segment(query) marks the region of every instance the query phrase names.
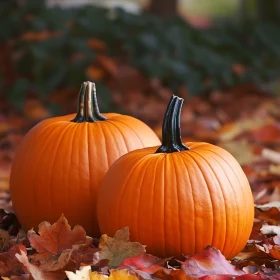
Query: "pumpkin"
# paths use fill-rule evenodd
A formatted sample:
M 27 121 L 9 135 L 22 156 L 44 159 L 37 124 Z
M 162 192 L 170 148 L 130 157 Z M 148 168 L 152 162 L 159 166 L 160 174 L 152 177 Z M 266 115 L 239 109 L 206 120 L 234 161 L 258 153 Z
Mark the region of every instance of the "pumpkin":
M 88 235 L 98 237 L 100 233 L 96 216 L 96 200 L 97 190 L 102 179 L 111 164 L 121 156 L 129 151 L 139 148 L 156 145 L 161 142 L 152 129 L 138 119 L 128 116 L 114 113 L 100 114 L 94 84 L 90 82 L 84 82 L 81 87 L 79 95 L 78 112 L 70 115 L 55 117 L 44 120 L 31 129 L 25 136 L 17 151 L 13 160 L 10 178 L 10 190 L 15 212 L 22 226 L 25 231 L 37 226 L 41 221 L 55 222 L 63 212 L 72 227 L 78 223 L 84 227 Z
M 231 258 L 240 252 L 245 245 L 251 232 L 254 218 L 254 204 L 251 189 L 247 179 L 241 167 L 232 155 L 220 147 L 205 142 L 196 142 L 182 143 L 180 128 L 180 117 L 183 99 L 173 96 L 170 101 L 163 121 L 162 138 L 162 145 L 158 147 L 152 147 L 135 150 L 123 156 L 110 167 L 102 182 L 98 192 L 97 201 L 97 215 L 101 232 L 112 236 L 119 229 L 129 226 L 131 240 L 146 245 L 149 253 L 162 257 L 168 257 L 173 256 L 181 260 L 183 255 L 192 255 L 209 245 L 221 250 L 225 257 Z

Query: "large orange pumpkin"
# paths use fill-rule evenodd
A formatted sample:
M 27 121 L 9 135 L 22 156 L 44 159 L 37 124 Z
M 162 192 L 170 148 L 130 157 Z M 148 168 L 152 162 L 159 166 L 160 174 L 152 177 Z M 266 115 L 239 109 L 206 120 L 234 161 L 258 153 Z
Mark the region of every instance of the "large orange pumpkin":
M 209 244 L 221 250 L 225 257 L 230 258 L 239 253 L 245 245 L 251 232 L 254 218 L 254 204 L 251 190 L 247 179 L 239 164 L 232 155 L 222 148 L 208 143 L 198 142 L 182 143 L 180 132 L 180 116 L 183 99 L 173 96 L 168 107 L 163 124 L 163 141 L 161 146 L 141 149 L 133 151 L 123 156 L 112 165 L 105 176 L 98 192 L 97 203 L 97 214 L 101 232 L 113 236 L 118 229 L 129 226 L 131 240 L 138 241 L 147 246 L 147 252 L 162 257 L 174 256 L 180 260 L 183 255 L 190 255 L 198 252 Z
M 161 142 L 156 135 L 146 124 L 130 116 L 112 113 L 101 115 L 98 108 L 94 84 L 86 81 L 81 87 L 79 98 L 78 113 L 48 119 L 39 123 L 27 133 L 17 151 L 13 161 L 10 179 L 10 188 L 14 209 L 19 221 L 25 230 L 29 230 L 45 220 L 55 222 L 63 212 L 71 225 L 79 224 L 84 227 L 88 235 L 96 236 L 100 234 L 96 216 L 96 200 L 97 190 L 102 179 L 111 164 L 122 155 L 134 149 L 157 145 Z

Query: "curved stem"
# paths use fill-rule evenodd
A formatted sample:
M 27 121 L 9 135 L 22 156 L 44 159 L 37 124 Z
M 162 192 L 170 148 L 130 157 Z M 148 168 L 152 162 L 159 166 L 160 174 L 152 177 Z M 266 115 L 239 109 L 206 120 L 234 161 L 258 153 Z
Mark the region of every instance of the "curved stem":
M 78 122 L 76 123 L 85 122 L 94 122 L 106 120 L 107 118 L 102 115 L 99 110 L 96 94 L 95 84 L 88 81 L 89 82 L 83 82 L 81 86 L 79 94 L 78 109 L 77 114 L 73 120 L 70 121 L 74 122 Z
M 171 98 L 167 107 L 162 126 L 162 147 L 166 147 L 167 145 L 170 141 L 170 135 L 168 133 L 168 128 L 169 120 L 172 109 L 174 106 L 176 99 L 174 95 Z
M 178 107 L 178 111 L 176 117 L 176 143 L 180 151 L 186 150 L 190 150 L 190 148 L 184 144 L 182 143 L 181 132 L 181 126 L 180 128 L 181 115 L 182 107 L 184 100 L 185 99 L 179 98 L 180 101 Z
M 84 122 L 85 120 L 85 114 L 84 109 L 85 111 L 84 105 L 85 105 L 84 103 L 86 91 L 86 82 L 83 82 L 80 88 L 78 100 L 78 105 L 77 114 L 73 120 L 71 120 L 71 122 L 75 122 L 79 123 L 80 122 Z
M 183 99 L 173 95 L 170 100 L 164 118 L 162 128 L 162 145 L 157 149 L 156 153 L 168 153 L 179 152 L 185 150 L 189 150 L 189 147 L 185 146 L 182 142 L 181 138 L 180 123 L 180 118 L 183 101 Z

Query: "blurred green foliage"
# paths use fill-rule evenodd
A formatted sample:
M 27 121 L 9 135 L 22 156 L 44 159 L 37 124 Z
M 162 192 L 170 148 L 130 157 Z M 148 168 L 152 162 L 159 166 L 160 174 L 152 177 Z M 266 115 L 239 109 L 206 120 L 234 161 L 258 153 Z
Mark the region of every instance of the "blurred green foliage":
M 117 57 L 123 61 L 139 69 L 149 78 L 157 78 L 166 86 L 176 91 L 180 85 L 186 85 L 193 94 L 231 86 L 238 83 L 254 82 L 258 84 L 275 79 L 279 75 L 280 47 L 279 24 L 258 21 L 250 22 L 243 21 L 220 24 L 210 28 L 197 30 L 179 16 L 164 20 L 148 14 L 135 15 L 127 13 L 122 10 L 107 10 L 92 6 L 85 6 L 78 8 L 46 8 L 42 0 L 29 0 L 23 5 L 19 5 L 16 0 L 0 1 L 0 16 L 2 24 L 0 24 L 0 45 L 2 56 L 9 56 L 12 70 L 7 71 L 7 65 L 2 65 L 0 85 L 0 89 L 19 109 L 26 92 L 34 92 L 43 100 L 47 99 L 48 95 L 55 90 L 70 88 L 78 89 L 81 82 L 88 79 L 85 69 L 94 63 L 96 52 L 89 47 L 88 39 L 97 38 L 107 45 L 110 56 Z M 41 40 L 23 39 L 25 34 L 32 32 L 50 31 L 59 34 Z M 236 73 L 232 66 L 237 64 L 242 65 L 247 69 L 241 74 Z M 100 88 L 108 93 L 105 80 Z

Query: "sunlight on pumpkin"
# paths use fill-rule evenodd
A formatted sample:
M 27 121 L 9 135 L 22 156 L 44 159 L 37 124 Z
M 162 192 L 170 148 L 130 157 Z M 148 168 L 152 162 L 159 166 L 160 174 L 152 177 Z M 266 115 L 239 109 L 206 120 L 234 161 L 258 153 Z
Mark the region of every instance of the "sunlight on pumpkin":
M 120 280 L 138 280 L 139 278 L 134 275 L 132 275 L 126 270 L 111 270 L 110 272 L 110 276 L 103 275 L 95 271 L 93 273 L 90 266 L 85 266 L 83 267 L 82 267 L 75 273 L 69 271 L 65 271 L 66 274 L 69 279 L 70 280 Z

